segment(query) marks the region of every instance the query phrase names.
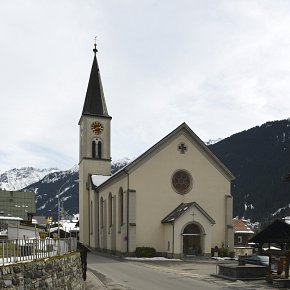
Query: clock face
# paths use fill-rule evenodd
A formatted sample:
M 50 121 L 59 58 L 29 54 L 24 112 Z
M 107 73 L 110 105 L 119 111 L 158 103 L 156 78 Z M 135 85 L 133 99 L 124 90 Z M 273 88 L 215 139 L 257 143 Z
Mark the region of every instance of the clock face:
M 93 122 L 91 125 L 91 129 L 93 132 L 93 133 L 98 135 L 101 134 L 104 128 L 102 124 L 99 122 Z

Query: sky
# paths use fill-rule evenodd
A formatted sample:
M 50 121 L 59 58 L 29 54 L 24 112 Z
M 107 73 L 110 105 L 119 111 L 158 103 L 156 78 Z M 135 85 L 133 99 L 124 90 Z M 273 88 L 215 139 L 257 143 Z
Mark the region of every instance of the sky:
M 0 89 L 1 111 L 0 171 L 24 167 L 69 169 L 79 162 L 79 121 L 81 114 L 93 59 L 93 38 L 97 37 L 98 59 L 108 111 L 112 118 L 111 156 L 113 160 L 129 157 L 137 157 L 185 121 L 203 141 L 226 137 L 269 121 L 288 119 L 290 114 L 290 0 L 259 0 L 109 0 L 0 0 Z

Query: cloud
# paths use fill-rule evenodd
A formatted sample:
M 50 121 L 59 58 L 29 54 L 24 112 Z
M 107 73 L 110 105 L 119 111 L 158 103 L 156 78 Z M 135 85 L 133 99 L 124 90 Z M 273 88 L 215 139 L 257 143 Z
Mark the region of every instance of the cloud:
M 202 140 L 227 136 L 271 120 L 288 118 L 290 109 L 289 95 L 290 57 L 290 19 L 288 14 L 290 1 L 232 1 L 228 0 L 212 1 L 156 1 L 150 0 L 134 2 L 128 0 L 120 1 L 69 1 L 53 2 L 30 0 L 24 1 L 17 0 L 2 2 L 0 14 L 0 32 L 3 40 L 0 49 L 0 66 L 1 134 L 5 137 L 0 144 L 1 169 L 34 164 L 38 167 L 70 167 L 78 162 L 78 124 L 84 100 L 93 58 L 92 46 L 94 37 L 98 36 L 98 58 L 109 112 L 112 117 L 112 158 L 117 159 L 126 156 L 137 156 L 183 122 L 187 123 Z

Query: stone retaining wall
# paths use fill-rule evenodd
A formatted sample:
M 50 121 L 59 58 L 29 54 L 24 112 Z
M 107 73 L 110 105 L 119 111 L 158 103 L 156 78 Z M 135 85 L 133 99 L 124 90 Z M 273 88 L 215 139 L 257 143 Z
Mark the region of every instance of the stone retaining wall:
M 33 289 L 58 290 L 74 290 L 85 289 L 82 277 L 82 271 L 79 252 L 74 252 L 61 256 L 47 258 L 40 260 L 20 263 L 2 266 L 0 268 L 0 289 L 27 290 Z

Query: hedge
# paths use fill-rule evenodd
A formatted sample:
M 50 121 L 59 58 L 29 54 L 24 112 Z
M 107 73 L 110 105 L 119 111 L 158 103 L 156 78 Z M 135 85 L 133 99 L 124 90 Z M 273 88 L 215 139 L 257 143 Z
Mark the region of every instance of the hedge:
M 137 247 L 135 251 L 136 258 L 137 257 L 155 257 L 156 255 L 156 250 L 154 248 L 150 247 Z

